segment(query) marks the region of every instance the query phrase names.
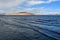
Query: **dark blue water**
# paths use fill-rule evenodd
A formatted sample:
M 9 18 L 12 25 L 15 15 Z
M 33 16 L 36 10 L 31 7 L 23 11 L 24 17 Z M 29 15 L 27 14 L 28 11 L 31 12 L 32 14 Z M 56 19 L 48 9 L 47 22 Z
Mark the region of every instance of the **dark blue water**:
M 46 16 L 40 15 L 42 16 L 0 16 L 0 40 L 60 40 L 60 16 L 55 16 L 57 15 L 53 16 L 54 15 L 50 16 Z

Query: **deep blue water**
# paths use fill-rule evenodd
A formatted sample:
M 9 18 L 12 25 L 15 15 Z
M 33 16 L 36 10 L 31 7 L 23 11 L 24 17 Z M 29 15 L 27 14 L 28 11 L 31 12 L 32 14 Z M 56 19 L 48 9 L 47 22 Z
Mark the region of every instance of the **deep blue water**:
M 50 15 L 49 16 L 45 15 L 46 16 L 40 15 L 42 16 L 0 16 L 0 40 L 60 40 L 60 16 L 54 15 L 56 16 Z

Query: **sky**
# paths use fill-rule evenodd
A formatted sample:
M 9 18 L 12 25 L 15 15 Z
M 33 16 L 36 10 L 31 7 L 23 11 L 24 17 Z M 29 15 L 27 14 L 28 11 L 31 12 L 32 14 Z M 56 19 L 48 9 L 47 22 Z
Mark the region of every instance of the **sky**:
M 0 0 L 0 14 L 12 12 L 29 12 L 33 13 L 37 15 L 52 15 L 50 14 L 55 15 L 60 15 L 60 0 Z

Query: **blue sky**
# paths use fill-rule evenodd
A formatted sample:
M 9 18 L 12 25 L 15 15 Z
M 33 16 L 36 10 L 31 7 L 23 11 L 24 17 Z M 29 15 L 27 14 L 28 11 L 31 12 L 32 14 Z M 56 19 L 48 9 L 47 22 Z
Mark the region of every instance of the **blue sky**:
M 59 16 L 60 12 L 60 0 L 0 0 L 0 14 L 12 12 L 22 12 L 20 11 L 25 12 L 31 12 L 35 14 L 46 15 L 50 15 L 50 14 L 54 15 L 58 14 Z

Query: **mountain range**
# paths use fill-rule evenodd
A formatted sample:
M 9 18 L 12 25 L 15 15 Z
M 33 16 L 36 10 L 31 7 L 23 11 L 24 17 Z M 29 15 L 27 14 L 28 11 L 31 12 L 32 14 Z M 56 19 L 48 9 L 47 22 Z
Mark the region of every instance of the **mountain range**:
M 35 15 L 33 13 L 27 12 L 13 12 L 4 14 L 5 15 Z

